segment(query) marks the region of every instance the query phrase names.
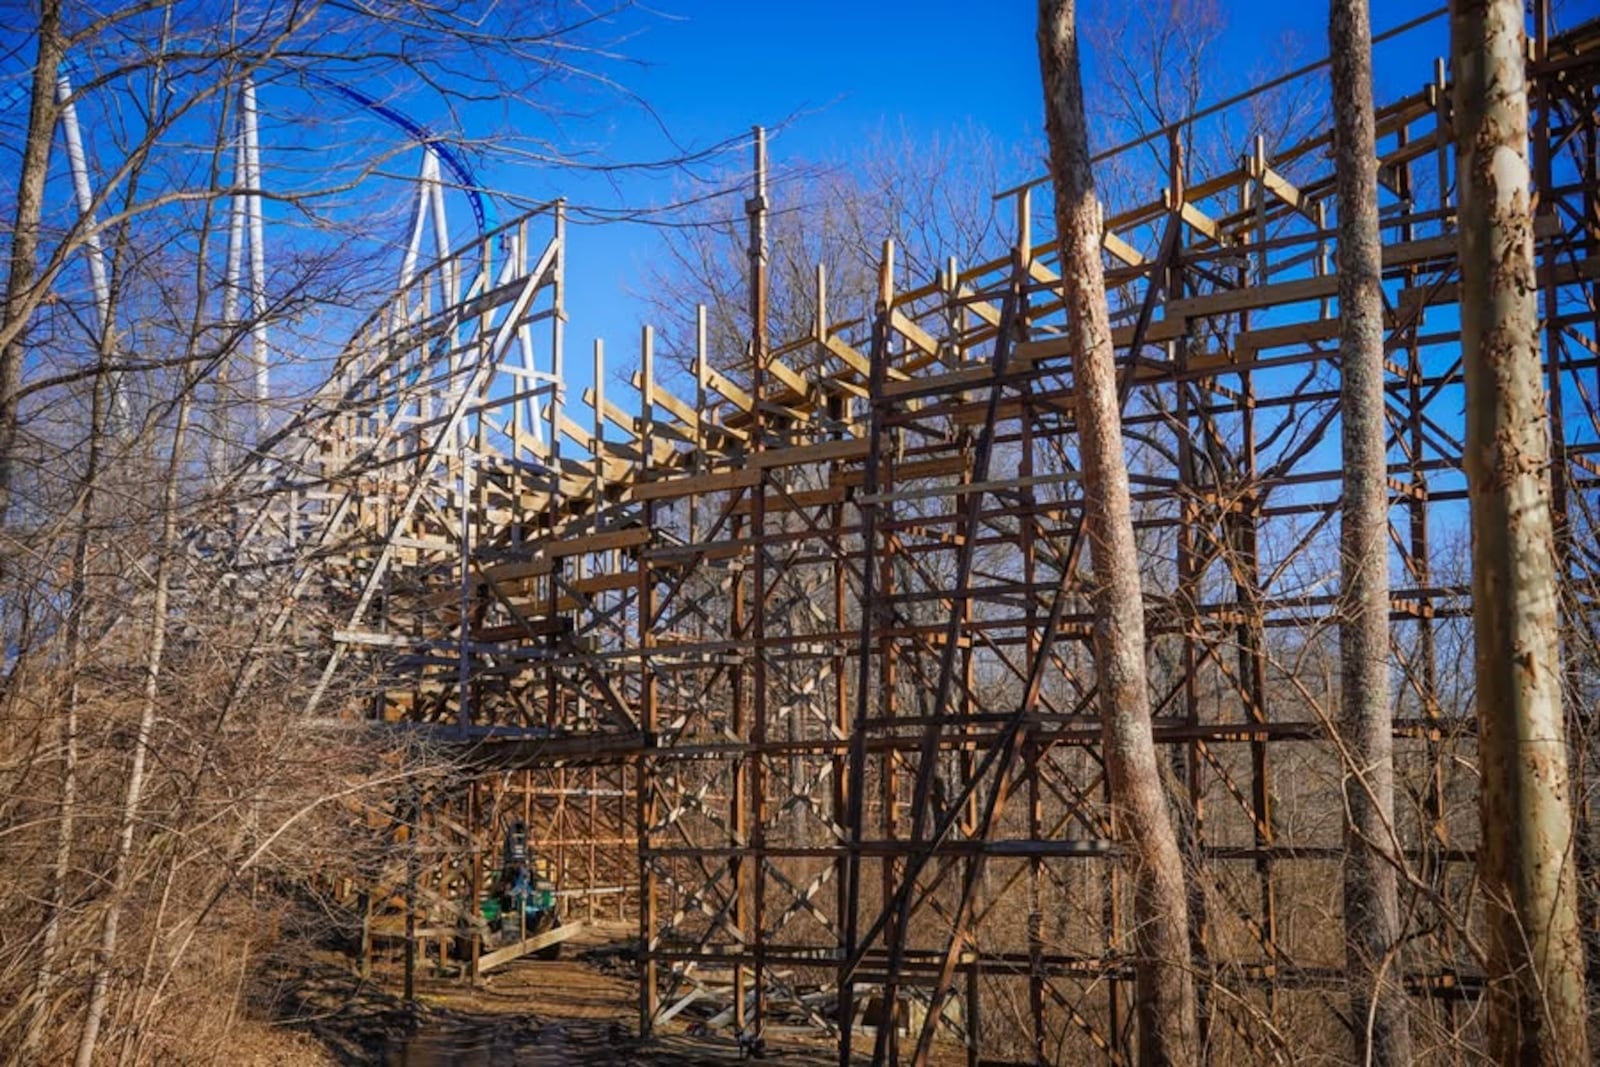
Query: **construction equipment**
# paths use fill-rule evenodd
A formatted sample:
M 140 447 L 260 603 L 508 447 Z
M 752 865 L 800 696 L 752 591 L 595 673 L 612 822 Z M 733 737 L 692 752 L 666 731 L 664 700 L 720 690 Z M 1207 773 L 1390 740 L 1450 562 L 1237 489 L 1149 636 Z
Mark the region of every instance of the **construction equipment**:
M 526 825 L 519 821 L 511 825 L 506 834 L 501 865 L 480 902 L 481 914 L 490 931 L 490 940 L 497 945 L 517 944 L 527 939 L 553 930 L 561 925 L 556 888 L 548 861 L 543 857 L 528 853 Z M 556 942 L 534 953 L 538 958 L 553 959 L 559 955 L 560 943 Z

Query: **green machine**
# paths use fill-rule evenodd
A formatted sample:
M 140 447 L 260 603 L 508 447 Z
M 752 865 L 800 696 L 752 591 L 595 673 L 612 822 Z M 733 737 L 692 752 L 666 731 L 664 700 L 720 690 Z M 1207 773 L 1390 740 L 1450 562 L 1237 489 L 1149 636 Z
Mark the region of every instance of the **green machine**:
M 555 886 L 547 859 L 528 853 L 526 826 L 519 821 L 512 824 L 506 835 L 501 864 L 480 903 L 482 917 L 500 944 L 511 944 L 561 926 Z M 556 958 L 561 946 L 557 943 L 535 953 L 541 958 Z

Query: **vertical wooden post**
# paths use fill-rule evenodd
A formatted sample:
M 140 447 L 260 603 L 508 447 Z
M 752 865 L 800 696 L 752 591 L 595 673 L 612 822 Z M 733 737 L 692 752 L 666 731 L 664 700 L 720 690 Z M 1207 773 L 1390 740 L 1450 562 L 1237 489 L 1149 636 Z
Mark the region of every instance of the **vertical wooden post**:
M 568 842 L 571 837 L 570 830 L 572 819 L 568 809 L 569 795 L 572 791 L 570 769 L 564 766 L 556 769 L 556 793 L 554 810 L 551 822 L 549 837 L 553 842 L 554 858 L 546 856 L 547 862 L 553 860 L 552 865 L 555 884 L 560 891 L 570 888 L 571 879 L 568 858 Z M 529 826 L 530 844 L 533 839 L 532 826 Z
M 590 451 L 593 458 L 593 504 L 591 516 L 597 530 L 603 510 L 606 468 L 605 425 L 604 411 L 605 401 L 605 361 L 603 340 L 597 337 L 593 343 L 593 429 L 590 444 Z
M 750 731 L 751 753 L 747 756 L 750 812 L 748 847 L 750 900 L 747 921 L 740 924 L 753 952 L 754 1012 L 747 1029 L 758 1039 L 764 1026 L 766 996 L 764 916 L 767 767 L 768 672 L 766 640 L 767 567 L 766 520 L 767 477 L 764 473 L 752 490 L 750 535 L 753 542 L 751 644 L 753 657 Z M 767 155 L 764 129 L 754 129 L 754 194 L 746 204 L 749 233 L 751 390 L 755 403 L 752 425 L 752 448 L 759 453 L 769 446 L 764 405 L 767 398 L 767 362 L 770 349 L 767 226 Z
M 587 891 L 586 910 L 588 921 L 594 922 L 596 918 L 597 897 L 594 891 L 601 883 L 598 873 L 598 849 L 597 840 L 600 834 L 598 814 L 599 773 L 597 767 L 590 767 L 589 772 L 589 788 L 587 821 L 588 851 L 588 864 L 586 886 Z M 617 836 L 621 837 L 621 828 L 619 824 Z
M 655 645 L 655 587 L 650 556 L 642 553 L 638 559 L 638 641 L 640 649 L 640 728 L 644 736 L 645 753 L 635 762 L 635 835 L 639 885 L 639 1007 L 641 1036 L 650 1036 L 659 1007 L 659 982 L 655 959 L 657 944 L 657 886 L 656 860 L 650 853 L 656 816 L 655 765 L 649 751 L 656 744 L 659 686 L 649 650 Z M 653 443 L 655 392 L 653 364 L 653 335 L 647 326 L 642 336 L 641 358 L 640 479 L 647 479 Z M 704 341 L 704 306 L 698 313 L 697 377 L 703 377 Z M 640 517 L 647 531 L 653 529 L 654 503 L 645 501 Z
M 530 833 L 533 825 L 533 780 L 531 771 L 526 771 L 524 775 L 523 806 L 522 824 L 525 833 Z M 527 937 L 526 921 L 526 909 L 518 907 L 517 911 L 518 931 L 517 936 L 519 941 Z M 497 840 L 494 845 L 498 849 L 503 847 L 501 842 Z M 548 771 L 546 771 L 544 780 L 548 781 Z
M 874 333 L 874 374 L 881 376 L 872 392 L 873 402 L 887 406 L 884 393 L 889 367 L 889 345 L 894 301 L 895 241 L 884 240 L 880 259 Z M 890 1062 L 898 1062 L 898 1046 L 901 1018 L 899 1009 L 898 974 L 887 973 L 883 991 L 874 1056 L 886 1056 Z M 892 842 L 899 838 L 899 754 L 891 749 L 884 752 L 881 768 L 880 814 L 883 841 Z M 879 718 L 886 721 L 896 716 L 897 642 L 884 625 L 877 640 L 880 662 L 877 701 Z M 881 881 L 880 901 L 892 901 L 905 861 L 888 850 L 880 861 Z M 893 547 L 887 547 L 878 557 L 880 596 L 886 601 L 895 594 Z M 879 493 L 888 493 L 893 488 L 893 436 L 879 443 L 889 445 L 887 456 L 880 452 L 877 486 Z M 900 936 L 893 910 L 886 907 L 887 922 L 881 939 L 885 945 L 894 944 Z M 891 435 L 893 431 L 881 427 L 877 433 Z
M 479 964 L 482 950 L 481 923 L 481 902 L 483 895 L 482 849 L 479 836 L 483 810 L 478 780 L 474 779 L 468 786 L 468 809 L 465 824 L 468 835 L 470 870 L 469 898 L 465 908 L 469 941 L 468 973 L 471 986 L 475 988 L 479 985 L 480 975 Z
M 1020 255 L 1020 264 L 1024 271 L 1030 270 L 1034 259 L 1033 252 L 1031 189 L 1025 187 L 1016 194 L 1016 223 L 1017 231 L 1016 246 Z
M 836 644 L 837 652 L 833 660 L 835 713 L 834 726 L 837 736 L 846 740 L 846 748 L 835 750 L 832 760 L 833 820 L 848 833 L 851 824 L 852 797 L 851 766 L 851 690 L 847 673 L 849 665 L 845 641 Z M 846 839 L 837 853 L 834 866 L 836 919 L 842 942 L 839 949 L 847 954 L 851 947 L 847 931 L 851 930 L 853 909 L 850 844 Z M 844 551 L 834 553 L 832 564 L 832 616 L 835 628 L 841 635 L 847 632 L 848 585 Z M 835 544 L 844 545 L 845 505 L 841 502 L 831 507 L 831 534 Z M 842 987 L 839 996 L 839 1013 L 835 1021 L 840 1026 L 840 1042 L 848 1045 L 849 1012 Z M 863 576 L 871 569 L 869 564 L 863 567 Z

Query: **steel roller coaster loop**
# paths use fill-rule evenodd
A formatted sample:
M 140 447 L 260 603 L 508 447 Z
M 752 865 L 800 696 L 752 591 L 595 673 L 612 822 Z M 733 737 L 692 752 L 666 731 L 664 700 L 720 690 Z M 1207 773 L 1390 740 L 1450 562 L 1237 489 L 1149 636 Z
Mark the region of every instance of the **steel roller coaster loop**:
M 243 330 L 254 430 L 258 438 L 265 436 L 270 419 L 271 377 L 267 313 L 267 261 L 257 80 L 251 74 L 239 79 L 232 180 L 228 198 L 228 236 L 222 294 L 222 320 Z M 415 281 L 423 264 L 424 235 L 431 224 L 434 234 L 434 259 L 447 259 L 452 251 L 444 193 L 451 188 L 464 195 L 472 214 L 477 236 L 482 239 L 496 230 L 496 209 L 465 155 L 447 139 L 393 105 L 355 87 L 298 64 L 279 61 L 281 66 L 302 78 L 313 99 L 327 93 L 356 105 L 399 131 L 424 150 L 422 166 L 415 181 L 418 190 L 398 282 L 400 289 Z M 95 308 L 95 324 L 103 335 L 112 330 L 111 282 L 106 252 L 97 221 L 95 191 L 91 180 L 86 143 L 71 79 L 76 64 L 68 56 L 56 84 L 59 120 L 86 265 Z M 113 423 L 125 428 L 130 420 L 128 398 L 117 374 L 111 380 Z M 27 91 L 18 83 L 0 96 L 0 111 L 9 111 L 24 101 Z M 462 294 L 445 292 L 445 300 L 454 303 Z

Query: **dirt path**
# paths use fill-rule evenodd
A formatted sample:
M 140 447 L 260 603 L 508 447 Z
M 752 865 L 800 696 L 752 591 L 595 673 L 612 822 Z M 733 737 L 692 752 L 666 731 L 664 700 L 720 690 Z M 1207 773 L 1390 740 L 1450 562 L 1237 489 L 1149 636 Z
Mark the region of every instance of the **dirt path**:
M 626 950 L 637 929 L 630 924 L 599 925 L 565 943 L 560 960 L 519 959 L 487 976 L 476 991 L 458 978 L 418 977 L 416 1002 L 407 1006 L 400 997 L 400 970 L 393 964 L 383 967 L 364 985 L 348 974 L 347 961 L 333 956 L 313 962 L 289 991 L 294 1008 L 282 1020 L 317 1037 L 340 1065 L 381 1064 L 385 1067 L 554 1067 L 558 1065 L 676 1067 L 740 1063 L 739 1050 L 732 1036 L 690 1036 L 676 1023 L 648 1043 L 636 1039 L 637 987 Z M 769 1039 L 765 1060 L 797 1067 L 837 1063 L 831 1040 L 787 1033 Z

